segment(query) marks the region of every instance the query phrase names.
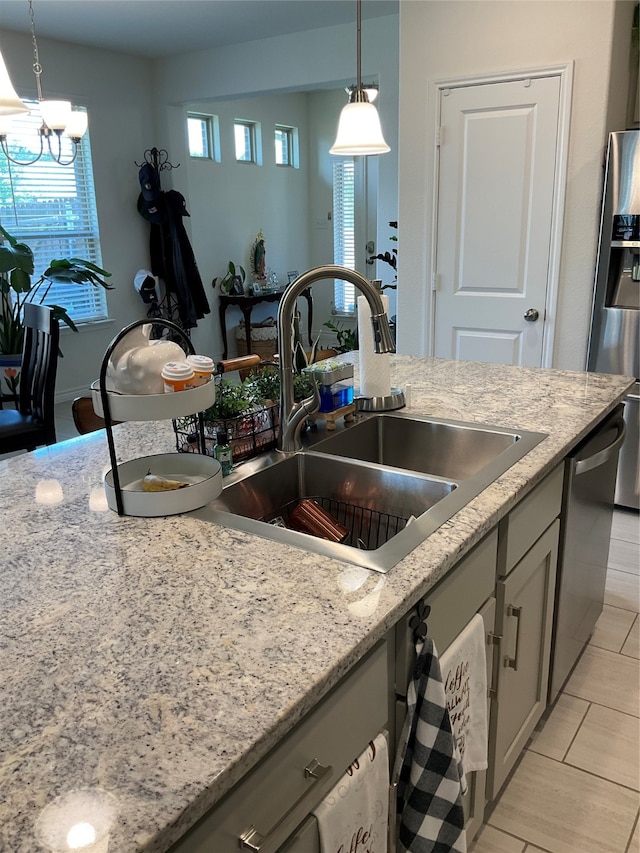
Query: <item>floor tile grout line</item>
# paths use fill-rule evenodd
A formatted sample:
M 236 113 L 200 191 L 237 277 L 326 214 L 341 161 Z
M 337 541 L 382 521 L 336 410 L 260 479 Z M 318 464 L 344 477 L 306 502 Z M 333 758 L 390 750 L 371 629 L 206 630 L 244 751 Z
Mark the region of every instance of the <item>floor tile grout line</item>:
M 572 697 L 589 703 L 596 706 L 625 715 L 633 719 L 640 719 L 640 707 L 637 715 L 633 713 L 609 706 L 593 700 L 588 700 L 581 696 L 569 692 L 566 690 L 562 692 Z M 619 655 L 629 660 L 637 660 L 637 659 L 627 655 Z
M 562 763 L 567 763 L 566 759 L 571 748 L 578 734 L 582 727 L 590 709 L 591 709 L 593 703 L 591 701 L 587 701 L 587 706 L 581 719 L 580 722 L 562 759 Z
M 625 849 L 624 853 L 636 853 L 632 851 L 630 846 L 633 839 L 636 828 L 640 819 L 640 807 L 636 815 L 636 819 L 631 829 L 630 835 Z
M 613 780 L 611 778 L 604 776 L 592 771 L 571 763 L 568 761 L 563 760 L 561 763 L 568 767 L 582 771 L 590 776 L 612 784 L 619 788 L 621 788 L 637 795 L 640 795 L 640 788 L 634 788 L 622 782 Z
M 521 853 L 526 853 L 526 848 L 534 843 L 520 836 L 514 834 L 491 823 L 491 817 L 489 820 L 484 826 L 491 826 L 492 828 L 508 837 L 521 842 L 525 845 Z M 540 850 L 545 851 L 545 853 L 554 853 L 554 851 L 547 850 L 547 848 L 539 847 Z

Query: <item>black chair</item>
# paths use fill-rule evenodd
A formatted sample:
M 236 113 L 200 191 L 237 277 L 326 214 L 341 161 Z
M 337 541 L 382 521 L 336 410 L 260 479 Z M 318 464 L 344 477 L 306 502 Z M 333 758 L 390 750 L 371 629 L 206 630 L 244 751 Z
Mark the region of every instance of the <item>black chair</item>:
M 58 356 L 59 334 L 59 322 L 52 317 L 52 309 L 44 306 L 27 303 L 24 308 L 25 337 L 18 399 L 16 409 L 0 409 L 0 453 L 22 450 L 33 450 L 38 446 L 55 444 L 54 398 Z

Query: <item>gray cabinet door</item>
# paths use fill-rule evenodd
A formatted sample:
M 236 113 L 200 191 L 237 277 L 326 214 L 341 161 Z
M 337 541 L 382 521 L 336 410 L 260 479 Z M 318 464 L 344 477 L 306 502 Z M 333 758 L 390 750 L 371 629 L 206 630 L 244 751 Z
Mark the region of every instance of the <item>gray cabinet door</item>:
M 496 633 L 502 636 L 497 679 L 497 691 L 492 710 L 490 725 L 490 749 L 492 753 L 489 764 L 488 787 L 488 799 L 493 799 L 499 791 L 546 707 L 559 529 L 559 522 L 555 521 L 527 552 L 506 579 L 500 581 L 497 586 L 497 618 Z

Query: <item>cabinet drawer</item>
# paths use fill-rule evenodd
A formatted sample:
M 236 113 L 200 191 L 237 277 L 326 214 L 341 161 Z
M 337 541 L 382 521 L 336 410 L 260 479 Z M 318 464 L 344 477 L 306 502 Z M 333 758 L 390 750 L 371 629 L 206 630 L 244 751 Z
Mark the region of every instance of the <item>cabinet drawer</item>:
M 497 531 L 493 530 L 430 591 L 423 601 L 432 608 L 428 618 L 428 631 L 439 653 L 443 652 L 494 592 L 495 582 L 497 543 Z M 405 696 L 415 657 L 415 646 L 412 628 L 408 625 L 414 613 L 413 609 L 396 625 L 396 667 L 395 680 L 396 694 Z
M 500 545 L 498 555 L 498 577 L 505 577 L 514 567 L 560 513 L 562 502 L 564 464 L 561 464 L 550 474 L 525 498 L 520 502 L 500 524 Z
M 388 725 L 388 654 L 386 641 L 381 641 L 319 705 L 312 711 L 216 806 L 182 839 L 172 849 L 172 853 L 227 853 L 240 849 L 239 837 L 252 827 L 264 837 L 261 849 L 269 853 L 281 847 L 322 798 L 336 783 L 350 764 L 366 747 L 368 742 Z M 319 778 L 305 776 L 305 768 L 314 760 L 331 769 Z

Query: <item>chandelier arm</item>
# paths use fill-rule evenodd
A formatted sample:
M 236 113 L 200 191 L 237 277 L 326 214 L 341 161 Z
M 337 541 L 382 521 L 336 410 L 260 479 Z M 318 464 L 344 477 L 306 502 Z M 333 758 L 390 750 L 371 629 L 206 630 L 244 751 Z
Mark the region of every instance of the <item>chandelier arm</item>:
M 0 146 L 2 149 L 3 153 L 8 160 L 13 163 L 20 166 L 28 166 L 33 164 L 39 160 L 43 153 L 43 144 L 42 137 L 40 137 L 40 151 L 33 159 L 26 161 L 21 161 L 11 156 L 8 149 L 6 135 L 0 135 Z
M 73 144 L 73 152 L 71 158 L 67 161 L 62 161 L 62 152 L 61 133 L 52 131 L 44 125 L 40 132 L 41 136 L 41 148 L 42 146 L 42 138 L 46 136 L 49 152 L 51 157 L 58 165 L 65 166 L 71 165 L 76 160 L 78 153 L 78 142 L 71 140 Z M 52 145 L 51 140 L 54 135 L 57 139 L 57 154 L 55 154 Z

